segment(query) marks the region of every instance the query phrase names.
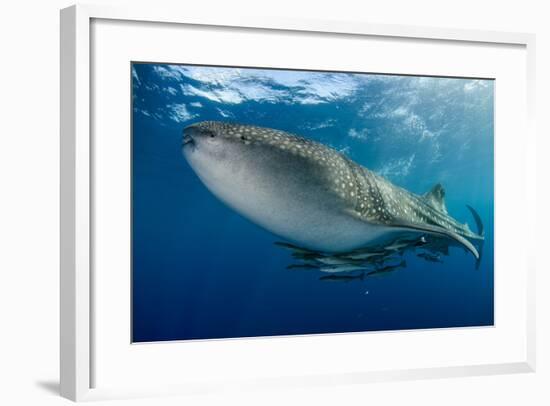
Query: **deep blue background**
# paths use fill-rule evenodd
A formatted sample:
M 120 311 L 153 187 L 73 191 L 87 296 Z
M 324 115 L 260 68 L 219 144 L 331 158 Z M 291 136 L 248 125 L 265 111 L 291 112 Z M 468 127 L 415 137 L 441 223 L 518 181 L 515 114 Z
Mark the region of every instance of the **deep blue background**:
M 133 64 L 132 235 L 133 290 L 132 294 L 133 342 L 339 332 L 493 325 L 493 82 L 459 79 L 222 69 L 148 64 Z M 406 253 L 407 267 L 384 277 L 346 283 L 319 281 L 320 272 L 284 269 L 292 262 L 289 252 L 272 245 L 278 238 L 235 213 L 208 192 L 181 155 L 181 132 L 186 125 L 201 120 L 227 120 L 276 128 L 306 136 L 341 150 L 351 158 L 413 192 L 423 193 L 439 181 L 445 186 L 448 211 L 459 220 L 475 226 L 464 204 L 475 206 L 485 223 L 486 239 L 481 269 L 475 270 L 473 256 L 455 247 L 443 264 L 426 262 Z

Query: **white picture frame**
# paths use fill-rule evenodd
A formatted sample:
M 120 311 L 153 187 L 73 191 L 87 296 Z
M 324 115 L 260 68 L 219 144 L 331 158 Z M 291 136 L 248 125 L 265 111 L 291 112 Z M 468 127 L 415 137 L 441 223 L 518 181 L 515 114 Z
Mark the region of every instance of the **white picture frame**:
M 140 393 L 127 388 L 117 392 L 92 389 L 93 381 L 90 371 L 95 360 L 91 338 L 94 327 L 90 292 L 95 288 L 92 273 L 92 234 L 94 227 L 91 203 L 92 183 L 91 113 L 91 25 L 93 20 L 107 20 L 183 24 L 208 27 L 236 27 L 267 30 L 281 30 L 287 32 L 314 32 L 320 34 L 347 34 L 359 36 L 401 38 L 445 41 L 464 44 L 477 43 L 518 45 L 526 49 L 526 104 L 527 116 L 525 134 L 522 140 L 526 145 L 529 164 L 526 169 L 528 175 L 534 175 L 535 169 L 534 93 L 535 85 L 534 59 L 536 38 L 531 34 L 408 26 L 293 19 L 261 18 L 232 20 L 219 16 L 195 17 L 186 15 L 184 9 L 168 10 L 149 7 L 114 8 L 103 6 L 77 5 L 61 10 L 61 247 L 60 292 L 61 352 L 60 379 L 62 396 L 75 401 Z M 412 379 L 535 371 L 535 259 L 530 256 L 524 260 L 527 283 L 525 324 L 526 346 L 524 359 L 518 362 L 427 368 L 419 368 L 305 376 L 299 380 L 291 377 L 250 383 L 259 386 L 364 382 L 379 380 Z M 529 219 L 534 222 L 535 183 L 524 186 L 534 194 L 529 198 Z M 186 393 L 180 388 L 175 388 L 172 393 Z M 206 390 L 215 389 L 216 385 L 206 386 Z M 166 393 L 167 389 L 159 388 L 158 393 Z M 534 240 L 534 234 L 526 237 Z

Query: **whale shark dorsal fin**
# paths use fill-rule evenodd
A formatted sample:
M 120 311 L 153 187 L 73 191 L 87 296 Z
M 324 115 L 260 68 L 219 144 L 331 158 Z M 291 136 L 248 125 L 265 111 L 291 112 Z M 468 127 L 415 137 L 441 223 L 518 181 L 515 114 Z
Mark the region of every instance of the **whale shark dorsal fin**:
M 437 184 L 433 186 L 431 190 L 424 194 L 425 200 L 434 208 L 444 213 L 447 213 L 447 209 L 445 203 L 445 190 L 441 184 L 437 182 Z

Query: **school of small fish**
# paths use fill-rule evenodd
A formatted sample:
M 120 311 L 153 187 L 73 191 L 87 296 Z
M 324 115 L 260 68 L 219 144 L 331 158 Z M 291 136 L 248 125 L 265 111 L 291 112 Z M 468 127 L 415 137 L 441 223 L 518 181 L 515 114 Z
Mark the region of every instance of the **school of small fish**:
M 416 239 L 397 239 L 382 246 L 371 247 L 355 250 L 350 252 L 333 254 L 314 251 L 286 242 L 276 242 L 275 245 L 289 250 L 295 262 L 286 267 L 290 270 L 312 270 L 321 272 L 325 275 L 320 276 L 319 280 L 323 281 L 342 282 L 361 281 L 371 277 L 385 276 L 394 272 L 399 269 L 406 268 L 407 264 L 403 257 L 406 251 L 413 251 L 416 256 L 429 262 L 443 263 L 442 257 L 449 255 L 449 245 L 445 240 L 428 236 L 422 236 Z

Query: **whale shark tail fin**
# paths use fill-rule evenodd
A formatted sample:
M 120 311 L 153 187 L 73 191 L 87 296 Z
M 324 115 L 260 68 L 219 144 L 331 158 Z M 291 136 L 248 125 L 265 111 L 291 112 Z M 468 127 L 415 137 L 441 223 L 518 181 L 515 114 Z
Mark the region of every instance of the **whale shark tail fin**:
M 484 235 L 484 227 L 481 218 L 475 209 L 469 205 L 466 205 L 467 207 L 470 211 L 475 221 L 477 229 L 479 235 L 483 237 Z
M 466 205 L 470 211 L 474 219 L 477 228 L 477 232 L 479 236 L 484 237 L 484 227 L 481 218 L 475 209 L 469 205 Z M 476 261 L 476 269 L 479 269 L 482 257 L 484 241 L 483 237 L 477 241 L 477 247 L 479 254 L 479 256 Z

